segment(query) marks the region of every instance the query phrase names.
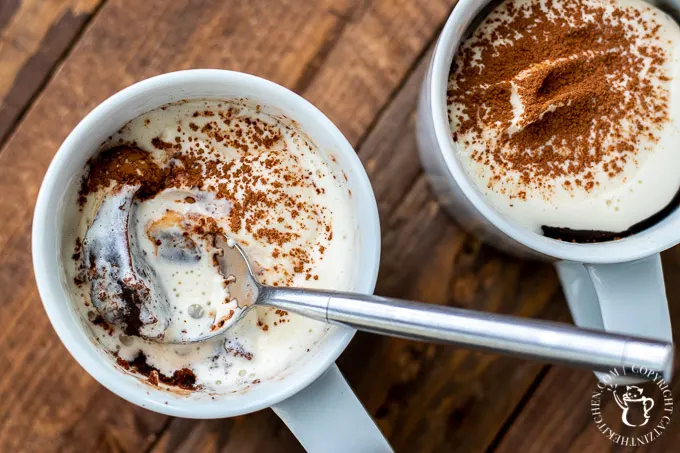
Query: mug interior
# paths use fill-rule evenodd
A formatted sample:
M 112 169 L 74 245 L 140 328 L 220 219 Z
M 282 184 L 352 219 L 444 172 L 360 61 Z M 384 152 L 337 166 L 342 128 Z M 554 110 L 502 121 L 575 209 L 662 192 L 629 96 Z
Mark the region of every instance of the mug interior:
M 313 381 L 340 355 L 355 333 L 354 329 L 332 327 L 309 356 L 281 375 L 244 390 L 212 397 L 198 392 L 183 394 L 153 387 L 116 366 L 111 358 L 92 342 L 63 282 L 63 267 L 60 261 L 65 208 L 74 201 L 68 196 L 89 158 L 96 154 L 107 137 L 135 117 L 166 104 L 187 99 L 229 99 L 246 98 L 251 102 L 272 108 L 293 120 L 323 150 L 333 155 L 346 174 L 352 195 L 349 199 L 354 213 L 357 243 L 351 291 L 373 293 L 378 270 L 380 245 L 380 234 L 376 202 L 367 176 L 353 148 L 341 133 L 319 110 L 296 94 L 272 82 L 247 74 L 218 70 L 192 70 L 161 75 L 135 84 L 109 98 L 87 115 L 66 139 L 55 156 L 42 183 L 34 215 L 33 234 L 33 263 L 38 289 L 49 317 L 60 338 L 77 361 L 99 382 L 128 401 L 168 415 L 195 418 L 215 418 L 239 415 L 265 408 L 292 395 Z
M 498 0 L 461 0 L 454 8 L 442 32 L 433 55 L 429 85 L 426 89 L 430 90 L 432 115 L 437 142 L 451 177 L 457 182 L 465 196 L 485 218 L 507 236 L 541 254 L 557 259 L 590 263 L 608 263 L 632 261 L 662 251 L 675 245 L 680 242 L 680 208 L 676 210 L 661 221 L 641 232 L 619 240 L 590 244 L 569 243 L 549 238 L 526 229 L 502 215 L 492 207 L 468 177 L 457 156 L 457 150 L 451 134 L 447 110 L 447 98 L 446 94 L 450 68 L 458 46 L 467 35 L 471 26 L 476 23 L 480 14 L 485 12 L 491 3 L 498 3 Z

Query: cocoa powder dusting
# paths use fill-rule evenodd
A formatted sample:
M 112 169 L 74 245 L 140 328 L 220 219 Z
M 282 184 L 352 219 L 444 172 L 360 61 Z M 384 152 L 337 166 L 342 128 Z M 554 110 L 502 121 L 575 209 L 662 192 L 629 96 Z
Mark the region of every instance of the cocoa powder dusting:
M 79 204 L 84 204 L 86 196 L 101 189 L 109 188 L 113 185 L 141 185 L 139 195 L 143 197 L 153 196 L 159 191 L 163 189 L 163 180 L 166 172 L 156 164 L 149 153 L 136 147 L 128 146 L 119 146 L 104 151 L 89 161 L 89 172 L 82 182 L 79 194 Z
M 643 45 L 636 41 L 638 33 L 634 27 L 637 13 L 631 9 L 617 6 L 612 16 L 596 3 L 581 0 L 559 3 L 561 10 L 557 11 L 557 4 L 548 0 L 543 10 L 538 1 L 527 2 L 518 8 L 506 2 L 507 14 L 493 14 L 487 19 L 493 29 L 490 33 L 473 35 L 461 46 L 452 66 L 447 95 L 450 117 L 455 127 L 453 140 L 474 149 L 471 158 L 491 171 L 488 187 L 503 193 L 507 189 L 498 183 L 518 179 L 521 185 L 549 191 L 556 179 L 562 178 L 565 189 L 591 191 L 598 183 L 594 175 L 600 167 L 608 177 L 613 178 L 620 174 L 629 160 L 634 159 L 642 137 L 652 144 L 658 142 L 660 129 L 669 119 L 668 91 L 653 81 L 653 74 L 660 74 L 666 55 L 663 49 L 654 45 Z M 521 115 L 511 102 L 513 94 L 519 97 L 524 109 Z M 657 67 L 647 75 L 644 56 L 650 57 Z M 482 139 L 483 131 L 496 130 L 495 140 Z M 527 198 L 525 189 L 516 189 L 509 197 Z M 658 36 L 658 29 L 646 30 L 647 38 Z
M 229 201 L 231 207 L 226 224 L 221 225 L 202 223 L 193 232 L 203 234 L 220 232 L 229 235 L 248 233 L 257 241 L 274 246 L 271 257 L 291 263 L 289 267 L 282 266 L 276 269 L 277 277 L 270 284 L 291 285 L 296 274 L 305 275 L 313 261 L 310 255 L 299 250 L 317 248 L 316 243 L 306 244 L 300 234 L 314 224 L 319 231 L 332 231 L 325 207 L 315 204 L 293 188 L 319 190 L 310 175 L 297 164 L 295 155 L 291 165 L 291 155 L 280 124 L 266 122 L 259 118 L 243 115 L 237 105 L 221 110 L 197 110 L 192 115 L 187 129 L 204 134 L 208 140 L 190 136 L 183 138 L 179 135 L 172 140 L 156 137 L 151 140 L 155 155 L 136 146 L 124 144 L 105 150 L 89 162 L 89 172 L 83 180 L 80 194 L 80 204 L 84 204 L 89 194 L 119 185 L 141 185 L 139 197 L 149 198 L 166 189 L 188 189 L 211 192 L 217 197 Z M 296 145 L 311 147 L 302 136 L 295 134 Z M 188 196 L 183 200 L 187 203 L 196 203 L 196 197 Z M 228 156 L 216 146 L 230 150 Z

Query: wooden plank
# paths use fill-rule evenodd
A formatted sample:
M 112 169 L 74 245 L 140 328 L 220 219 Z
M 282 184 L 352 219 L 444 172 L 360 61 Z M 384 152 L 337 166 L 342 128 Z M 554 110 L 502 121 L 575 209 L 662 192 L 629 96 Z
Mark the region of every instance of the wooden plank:
M 103 0 L 51 0 L 47 1 L 33 0 L 3 0 L 0 4 L 0 143 L 2 143 L 13 126 L 60 59 L 70 47 L 75 38 Z
M 165 432 L 153 449 L 153 452 L 168 453 L 230 452 L 247 453 L 262 453 L 305 452 L 292 434 L 280 421 L 272 411 L 266 410 L 245 416 L 228 419 L 204 421 L 181 419 L 173 419 L 169 429 Z
M 265 0 L 251 2 L 135 0 L 111 1 L 103 7 L 58 73 L 50 81 L 0 155 L 0 221 L 4 227 L 0 232 L 0 323 L 4 328 L 0 333 L 0 368 L 0 393 L 7 396 L 0 402 L 0 451 L 142 451 L 154 445 L 168 418 L 133 406 L 101 388 L 69 358 L 53 332 L 40 306 L 31 272 L 29 231 L 32 211 L 40 181 L 55 150 L 80 118 L 104 98 L 134 81 L 162 72 L 193 67 L 219 67 L 252 72 L 299 90 L 341 125 L 353 143 L 361 136 L 414 61 L 430 41 L 452 7 L 447 1 L 427 2 L 402 1 L 273 3 Z M 282 430 L 280 423 L 269 413 L 228 421 L 239 428 L 230 434 L 230 445 L 252 445 L 254 436 L 239 434 L 259 432 L 260 422 L 266 425 L 261 432 L 276 433 Z M 183 422 L 179 429 L 174 424 L 169 439 L 191 427 L 193 422 Z M 201 431 L 222 426 L 217 422 L 207 425 L 195 423 Z M 282 441 L 297 446 L 287 431 L 282 431 Z
M 559 367 L 552 367 L 518 418 L 499 445 L 498 453 L 558 451 L 568 453 L 603 453 L 624 451 L 624 447 L 617 446 L 599 432 L 590 413 L 590 399 L 597 382 L 594 376 L 589 372 Z M 680 273 L 680 248 L 676 247 L 662 254 L 665 274 L 665 280 L 675 338 L 679 336 L 680 316 L 680 281 L 677 277 Z M 635 447 L 634 451 L 647 453 L 676 451 L 680 442 L 680 432 L 677 428 L 678 420 L 672 420 L 670 427 L 662 436 L 647 445 Z M 618 433 L 631 433 L 631 429 L 622 425 L 620 420 L 621 412 L 613 403 L 611 399 L 606 399 L 610 407 L 605 406 L 601 412 L 609 414 L 605 421 L 616 429 Z M 676 403 L 680 392 L 680 382 L 677 378 L 680 368 L 676 360 L 675 375 L 672 391 Z M 652 395 L 651 389 L 647 389 L 644 394 Z M 567 388 L 569 397 L 564 397 Z M 652 416 L 656 416 L 657 412 L 652 412 Z M 676 413 L 673 418 L 679 417 Z

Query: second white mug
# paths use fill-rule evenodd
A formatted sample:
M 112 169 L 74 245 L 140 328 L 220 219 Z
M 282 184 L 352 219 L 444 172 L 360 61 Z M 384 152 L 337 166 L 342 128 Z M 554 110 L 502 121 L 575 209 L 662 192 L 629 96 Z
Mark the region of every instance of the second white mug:
M 64 345 L 85 370 L 103 385 L 123 398 L 145 408 L 169 415 L 190 418 L 220 418 L 240 415 L 271 407 L 286 423 L 307 450 L 313 452 L 335 452 L 358 451 L 391 452 L 390 446 L 352 391 L 334 363 L 353 337 L 355 330 L 333 326 L 315 348 L 309 359 L 297 364 L 281 376 L 266 380 L 247 390 L 218 395 L 215 399 L 199 395 L 182 395 L 151 386 L 117 366 L 114 361 L 91 341 L 63 283 L 63 267 L 60 261 L 65 210 L 70 204 L 65 198 L 74 177 L 78 175 L 108 136 L 139 115 L 170 103 L 188 99 L 223 99 L 242 98 L 274 108 L 295 121 L 322 148 L 333 153 L 346 175 L 353 197 L 358 243 L 351 291 L 372 293 L 377 277 L 380 252 L 380 234 L 377 207 L 368 178 L 353 148 L 331 121 L 310 103 L 286 88 L 252 75 L 223 70 L 191 70 L 166 74 L 142 81 L 125 89 L 106 100 L 86 116 L 69 135 L 55 156 L 43 181 L 35 209 L 32 239 L 33 264 L 39 293 L 51 322 Z
M 579 244 L 557 241 L 529 231 L 499 214 L 488 202 L 467 176 L 457 156 L 456 145 L 452 138 L 447 109 L 447 86 L 452 60 L 467 31 L 490 1 L 461 0 L 454 9 L 446 24 L 438 41 L 422 86 L 417 113 L 417 139 L 422 162 L 433 188 L 448 211 L 462 226 L 498 248 L 520 256 L 549 260 L 555 263 L 574 321 L 579 326 L 633 335 L 672 342 L 671 325 L 659 253 L 680 242 L 680 209 L 676 211 L 655 225 L 633 236 L 610 242 L 591 244 Z

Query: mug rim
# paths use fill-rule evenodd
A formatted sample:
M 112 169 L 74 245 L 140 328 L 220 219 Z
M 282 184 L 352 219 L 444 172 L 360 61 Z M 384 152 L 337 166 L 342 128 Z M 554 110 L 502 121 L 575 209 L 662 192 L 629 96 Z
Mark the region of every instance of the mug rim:
M 468 177 L 456 155 L 456 148 L 451 135 L 447 110 L 446 93 L 450 68 L 455 53 L 466 30 L 476 16 L 491 0 L 460 0 L 451 13 L 443 29 L 433 54 L 431 66 L 426 80 L 428 93 L 430 100 L 429 108 L 437 143 L 449 176 L 457 183 L 463 194 L 479 213 L 503 233 L 512 239 L 540 254 L 563 260 L 590 263 L 612 263 L 632 261 L 666 250 L 680 242 L 680 209 L 670 214 L 664 219 L 641 232 L 619 240 L 590 244 L 571 243 L 548 238 L 518 225 L 495 210 Z
M 62 312 L 61 304 L 71 304 L 61 279 L 60 258 L 50 255 L 58 245 L 60 235 L 50 230 L 47 219 L 59 210 L 55 198 L 61 199 L 61 195 L 55 193 L 60 183 L 57 178 L 63 173 L 69 157 L 79 152 L 79 144 L 99 122 L 104 121 L 109 114 L 125 107 L 126 102 L 145 95 L 149 90 L 163 88 L 176 91 L 191 84 L 212 83 L 224 86 L 256 86 L 260 91 L 285 100 L 289 108 L 295 108 L 299 115 L 292 120 L 305 116 L 319 126 L 318 134 L 326 135 L 334 145 L 334 151 L 342 154 L 345 159 L 342 167 L 353 173 L 357 187 L 353 192 L 357 199 L 362 219 L 359 223 L 362 239 L 363 270 L 355 279 L 356 292 L 372 293 L 377 279 L 380 256 L 380 243 L 381 239 L 377 204 L 373 190 L 365 170 L 355 150 L 335 124 L 310 102 L 287 88 L 265 79 L 247 73 L 215 69 L 194 69 L 167 73 L 142 80 L 119 91 L 105 100 L 88 113 L 68 135 L 54 156 L 42 181 L 34 211 L 32 233 L 32 256 L 34 273 L 40 297 L 48 317 L 60 340 L 83 369 L 102 385 L 114 393 L 135 404 L 167 415 L 191 418 L 223 418 L 250 413 L 273 405 L 288 398 L 308 386 L 330 367 L 350 342 L 356 330 L 344 327 L 334 327 L 323 338 L 315 357 L 304 364 L 305 370 L 292 372 L 280 378 L 274 377 L 244 392 L 237 392 L 229 397 L 244 400 L 242 405 L 226 404 L 219 400 L 193 400 L 169 391 L 154 388 L 135 377 L 134 385 L 125 380 L 111 360 L 103 355 L 83 330 L 73 324 L 79 320 Z M 107 367 L 102 359 L 110 361 Z

